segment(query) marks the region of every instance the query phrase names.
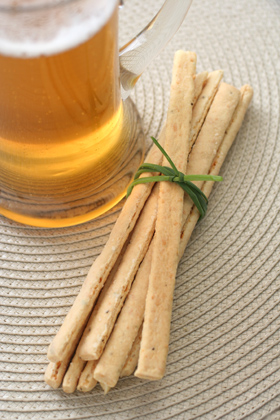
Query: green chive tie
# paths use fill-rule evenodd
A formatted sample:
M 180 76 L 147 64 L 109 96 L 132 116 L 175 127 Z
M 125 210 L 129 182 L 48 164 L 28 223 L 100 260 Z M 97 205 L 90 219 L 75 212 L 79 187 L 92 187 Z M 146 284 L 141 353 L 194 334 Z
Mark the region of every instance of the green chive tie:
M 207 208 L 208 200 L 204 193 L 191 181 L 221 181 L 224 179 L 220 176 L 210 175 L 186 175 L 177 170 L 176 166 L 163 148 L 154 137 L 150 137 L 154 143 L 161 151 L 169 163 L 171 167 L 164 166 L 148 163 L 142 164 L 135 175 L 134 180 L 129 186 L 127 192 L 127 197 L 130 195 L 132 190 L 135 185 L 143 183 L 166 181 L 175 183 L 181 187 L 189 196 L 198 209 L 200 214 L 200 218 L 204 218 Z M 157 176 L 145 177 L 139 178 L 141 174 L 146 172 L 157 172 L 161 174 Z

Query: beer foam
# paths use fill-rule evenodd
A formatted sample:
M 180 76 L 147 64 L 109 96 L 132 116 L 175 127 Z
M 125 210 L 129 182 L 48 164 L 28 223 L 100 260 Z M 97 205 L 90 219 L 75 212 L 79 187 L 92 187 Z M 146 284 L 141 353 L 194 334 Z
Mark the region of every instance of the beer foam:
M 116 0 L 97 0 L 98 7 L 93 6 L 91 11 L 88 5 L 84 9 L 82 3 L 77 14 L 72 15 L 69 19 L 67 23 L 60 27 L 56 21 L 52 20 L 40 28 L 33 29 L 29 26 L 21 28 L 20 23 L 16 26 L 17 39 L 7 37 L 3 29 L 2 22 L 3 19 L 0 20 L 0 25 L 2 28 L 0 35 L 0 54 L 21 58 L 29 58 L 57 54 L 75 47 L 86 41 L 98 32 L 107 22 L 115 9 L 117 2 Z

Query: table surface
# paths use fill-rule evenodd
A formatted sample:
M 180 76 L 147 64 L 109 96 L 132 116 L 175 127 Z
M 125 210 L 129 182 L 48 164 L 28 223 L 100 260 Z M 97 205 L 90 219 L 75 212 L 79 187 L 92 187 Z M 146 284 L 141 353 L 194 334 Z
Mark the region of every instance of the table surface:
M 104 245 L 120 210 L 120 205 L 98 219 L 75 227 L 49 230 L 23 226 L 0 217 L 1 293 L 0 419 L 34 419 L 108 419 L 112 420 L 155 419 L 209 420 L 218 419 L 280 419 L 280 398 L 279 394 L 280 366 L 279 344 L 280 308 L 279 248 L 280 160 L 279 108 L 280 66 L 279 54 L 280 36 L 280 3 L 276 0 L 213 0 L 209 2 L 195 0 L 181 28 L 158 58 L 154 60 L 137 84 L 132 96 L 142 117 L 146 136 L 157 136 L 166 116 L 173 56 L 176 49 L 195 50 L 198 57 L 198 71 L 223 68 L 225 81 L 239 87 L 247 82 L 254 87 L 254 98 L 238 136 L 222 168 L 223 183 L 216 184 L 211 196 L 207 216 L 197 226 L 179 266 L 175 291 L 167 374 L 161 382 L 147 382 L 134 377 L 121 379 L 117 386 L 106 397 L 98 386 L 89 394 L 75 393 L 68 396 L 60 390 L 52 390 L 42 381 L 47 362 L 47 347 L 69 309 L 92 263 Z M 145 25 L 161 5 L 161 1 L 128 0 L 120 13 L 121 43 L 126 41 Z

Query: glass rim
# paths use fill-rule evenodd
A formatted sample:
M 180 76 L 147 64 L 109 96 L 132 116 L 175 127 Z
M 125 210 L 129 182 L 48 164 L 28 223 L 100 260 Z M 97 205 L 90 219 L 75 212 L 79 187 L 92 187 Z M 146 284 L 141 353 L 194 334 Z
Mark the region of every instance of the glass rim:
M 2 12 L 14 14 L 19 13 L 34 12 L 44 10 L 51 9 L 63 6 L 67 6 L 67 5 L 79 2 L 83 0 L 51 0 L 53 1 L 47 0 L 39 0 L 37 5 L 32 2 L 31 4 L 24 3 L 26 4 L 22 4 L 22 2 L 18 3 L 17 1 L 12 1 L 11 0 L 10 5 L 5 5 L 1 4 L 2 2 L 0 1 L 0 13 Z

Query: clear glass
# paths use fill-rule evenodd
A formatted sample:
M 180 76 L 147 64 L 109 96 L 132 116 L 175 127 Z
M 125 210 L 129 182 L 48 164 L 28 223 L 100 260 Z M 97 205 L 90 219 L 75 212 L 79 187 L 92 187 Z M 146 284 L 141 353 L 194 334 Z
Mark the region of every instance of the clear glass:
M 123 197 L 130 182 L 144 155 L 144 136 L 139 116 L 133 103 L 127 96 L 144 69 L 162 48 L 179 27 L 189 7 L 190 1 L 166 1 L 160 12 L 140 34 L 118 52 L 118 2 L 114 0 L 22 0 L 18 2 L 11 0 L 0 0 L 0 213 L 19 222 L 41 227 L 59 227 L 73 225 L 87 221 L 102 214 L 113 206 Z
M 157 14 L 143 30 L 134 38 L 120 49 L 121 80 L 122 88 L 122 97 L 126 98 L 133 87 L 143 72 L 155 57 L 165 46 L 177 31 L 182 23 L 191 5 L 192 0 L 167 0 Z

